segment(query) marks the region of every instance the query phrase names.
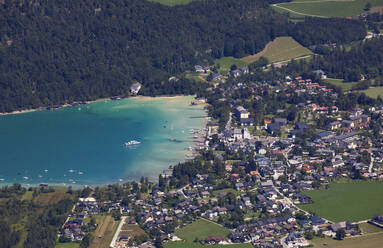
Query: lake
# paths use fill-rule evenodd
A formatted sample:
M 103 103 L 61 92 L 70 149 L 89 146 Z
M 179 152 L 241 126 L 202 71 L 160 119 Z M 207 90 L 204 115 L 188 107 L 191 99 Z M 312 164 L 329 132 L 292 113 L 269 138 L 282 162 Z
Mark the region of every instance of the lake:
M 143 98 L 137 97 L 114 101 L 101 101 L 90 104 L 64 108 L 52 111 L 46 110 L 27 113 L 0 116 L 0 184 L 10 184 L 17 182 L 26 185 L 36 185 L 42 183 L 58 185 L 100 185 L 138 179 L 142 176 L 148 177 L 152 180 L 157 180 L 159 174 L 170 166 L 189 158 L 190 154 L 189 147 L 193 146 L 193 135 L 189 131 L 193 129 L 203 129 L 205 125 L 205 112 L 202 105 L 190 106 L 193 96 L 185 97 L 157 98 Z M 140 144 L 126 147 L 124 143 L 136 139 Z

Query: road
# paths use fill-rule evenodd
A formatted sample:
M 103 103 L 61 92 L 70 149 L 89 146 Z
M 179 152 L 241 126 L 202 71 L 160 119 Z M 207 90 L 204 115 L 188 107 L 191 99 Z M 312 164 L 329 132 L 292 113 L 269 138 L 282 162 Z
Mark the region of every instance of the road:
M 273 184 L 273 188 L 279 195 L 283 196 L 284 200 L 291 206 L 292 206 L 298 210 L 299 210 L 305 213 L 306 214 L 310 214 L 310 213 L 300 208 L 295 204 L 294 203 L 291 199 L 285 196 L 279 191 L 277 187 L 274 186 L 274 184 Z M 286 151 L 286 152 L 284 155 L 287 164 L 290 168 L 290 164 L 288 158 L 288 153 L 291 151 L 292 147 L 291 145 Z M 333 222 L 322 217 L 321 218 L 330 223 L 334 223 Z
M 118 227 L 116 231 L 110 244 L 110 247 L 112 248 L 114 247 L 120 232 L 122 227 L 125 223 L 125 221 L 127 217 L 125 216 L 124 215 L 121 219 L 121 222 L 120 222 Z
M 189 187 L 189 183 L 188 185 L 186 185 L 183 187 L 177 190 L 177 192 L 182 194 L 184 198 L 185 197 L 186 199 L 190 198 L 186 196 L 183 191 L 185 188 Z

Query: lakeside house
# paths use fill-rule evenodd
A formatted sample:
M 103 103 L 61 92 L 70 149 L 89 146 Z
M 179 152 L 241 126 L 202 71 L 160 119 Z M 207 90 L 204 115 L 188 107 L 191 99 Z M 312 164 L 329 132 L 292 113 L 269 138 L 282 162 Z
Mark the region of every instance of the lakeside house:
M 140 83 L 137 82 L 135 83 L 132 85 L 131 84 L 130 90 L 132 94 L 138 94 L 142 86 Z

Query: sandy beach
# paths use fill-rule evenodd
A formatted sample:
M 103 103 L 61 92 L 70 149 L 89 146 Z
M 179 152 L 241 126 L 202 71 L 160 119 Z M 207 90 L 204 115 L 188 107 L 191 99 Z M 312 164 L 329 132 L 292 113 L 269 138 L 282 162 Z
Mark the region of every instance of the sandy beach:
M 133 98 L 138 99 L 143 101 L 147 101 L 166 100 L 179 99 L 185 97 L 185 95 L 178 95 L 176 96 L 154 96 L 156 97 L 148 96 L 137 96 L 127 97 L 129 98 Z M 9 115 L 20 114 L 33 112 L 45 110 L 48 106 L 44 107 L 42 107 L 31 109 L 20 110 L 16 110 L 11 112 L 0 113 L 0 116 Z M 86 104 L 89 104 L 99 102 L 112 100 L 109 98 L 101 98 L 94 100 L 90 101 L 86 101 Z M 63 109 L 64 108 L 73 106 L 72 105 L 68 103 L 66 104 L 61 105 Z

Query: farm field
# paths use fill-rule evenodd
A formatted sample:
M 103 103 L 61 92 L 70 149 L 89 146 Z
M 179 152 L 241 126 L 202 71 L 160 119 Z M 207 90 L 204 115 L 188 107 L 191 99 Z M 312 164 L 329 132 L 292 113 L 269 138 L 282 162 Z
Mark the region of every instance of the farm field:
M 353 222 L 370 219 L 374 215 L 383 213 L 382 205 L 383 205 L 383 182 L 357 181 L 359 182 L 339 183 L 331 183 L 328 190 L 324 189 L 318 190 L 304 191 L 303 194 L 310 196 L 314 202 L 313 204 L 308 204 L 300 205 L 301 208 L 307 211 L 312 212 L 320 216 L 335 222 L 347 220 L 348 221 Z
M 216 224 L 204 219 L 200 219 L 184 227 L 175 231 L 176 236 L 180 238 L 189 242 L 193 242 L 194 241 L 196 237 L 200 240 L 204 239 L 209 236 L 225 236 L 229 234 L 230 230 L 227 229 L 217 224 Z
M 233 65 L 235 65 L 239 68 L 245 67 L 249 64 L 245 62 L 233 57 L 223 57 L 219 59 L 217 59 L 214 61 L 216 66 L 219 66 L 219 69 L 220 73 L 226 72 L 230 71 L 230 67 Z
M 119 221 L 115 221 L 110 215 L 99 215 L 101 216 L 96 216 L 96 223 L 98 224 L 97 229 L 96 229 L 89 247 L 92 248 L 100 248 L 109 247 L 110 243 L 117 228 L 119 223 Z
M 165 248 L 206 248 L 204 247 L 211 248 L 209 247 L 218 248 L 249 248 L 253 247 L 252 245 L 247 243 L 245 244 L 240 244 L 222 245 L 203 245 L 199 243 L 191 242 L 169 242 L 164 245 Z
M 264 50 L 256 54 L 248 56 L 241 58 L 241 61 L 248 63 L 254 62 L 263 56 L 263 57 L 267 58 L 270 63 L 278 62 L 283 61 L 289 60 L 307 55 L 314 54 L 310 50 L 304 47 L 297 42 L 291 37 L 278 37 L 273 41 L 268 43 L 264 49 Z
M 329 17 L 352 17 L 356 16 L 361 13 L 366 12 L 364 9 L 367 2 L 369 2 L 374 6 L 383 6 L 383 0 L 373 0 L 369 1 L 365 0 L 293 0 L 292 2 L 286 3 L 274 4 L 272 7 L 279 12 L 288 12 L 296 16 L 306 16 Z
M 171 6 L 180 5 L 184 5 L 189 3 L 193 1 L 194 0 L 151 0 L 149 1 L 155 2 L 162 3 L 160 4 Z
M 377 98 L 378 96 L 383 97 L 383 87 L 371 87 L 371 88 L 364 90 L 360 91 L 363 92 L 368 96 L 373 98 Z
M 324 247 L 331 248 L 374 248 L 381 247 L 383 242 L 383 233 L 377 233 L 373 234 L 369 234 L 364 236 L 362 236 L 355 238 L 347 238 L 341 241 L 335 240 L 331 238 L 325 237 L 327 238 L 315 238 L 309 243 L 313 244 L 313 247 L 318 248 Z
M 341 79 L 338 79 L 328 78 L 324 80 L 325 82 L 333 85 L 342 89 L 342 91 L 347 91 L 351 90 L 352 87 L 358 83 L 356 82 L 345 82 Z

